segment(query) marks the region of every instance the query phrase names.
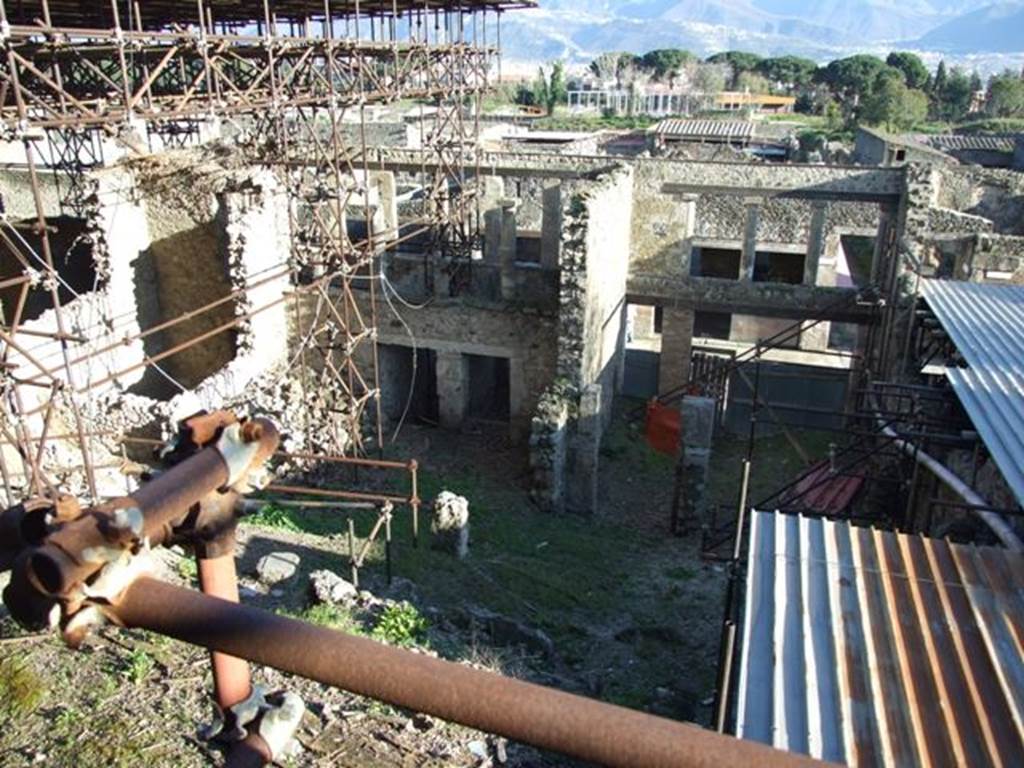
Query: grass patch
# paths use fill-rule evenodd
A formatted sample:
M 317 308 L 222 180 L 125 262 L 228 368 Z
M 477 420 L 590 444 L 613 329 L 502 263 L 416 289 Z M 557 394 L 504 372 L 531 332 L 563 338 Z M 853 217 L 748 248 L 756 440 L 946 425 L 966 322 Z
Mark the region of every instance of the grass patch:
M 46 691 L 44 682 L 35 672 L 27 660 L 21 656 L 13 656 L 0 660 L 0 723 L 26 716 L 35 711 L 43 701 Z
M 366 636 L 367 632 L 362 623 L 346 607 L 325 603 L 318 603 L 302 611 L 296 612 L 280 608 L 277 612 L 281 615 L 299 619 L 319 626 L 342 631 L 347 633 Z
M 684 566 L 668 568 L 665 572 L 666 577 L 679 581 L 689 581 L 696 577 L 697 573 L 696 569 Z
M 135 649 L 128 655 L 123 673 L 123 677 L 133 684 L 139 684 L 145 681 L 155 666 L 155 662 L 152 656 L 144 650 L 140 649 Z
M 244 518 L 247 523 L 261 527 L 292 532 L 302 532 L 301 516 L 297 515 L 291 510 L 271 504 L 267 504 L 254 514 Z
M 127 712 L 92 712 L 87 716 L 73 708 L 67 708 L 58 715 L 54 724 L 56 740 L 55 748 L 49 754 L 48 765 L 71 766 L 103 766 L 107 768 L 132 768 L 141 764 L 162 765 L 174 765 L 171 743 L 161 740 L 161 731 L 153 726 L 140 728 L 137 719 Z
M 576 131 L 587 132 L 606 129 L 617 130 L 634 130 L 645 129 L 657 124 L 661 119 L 647 116 L 563 116 L 558 115 L 538 119 L 532 125 L 533 130 L 560 131 Z

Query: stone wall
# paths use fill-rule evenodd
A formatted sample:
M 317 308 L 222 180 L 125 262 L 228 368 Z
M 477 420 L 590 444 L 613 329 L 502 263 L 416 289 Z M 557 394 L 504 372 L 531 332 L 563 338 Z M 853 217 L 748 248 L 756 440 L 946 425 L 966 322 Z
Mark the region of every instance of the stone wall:
M 178 183 L 192 195 L 175 208 L 167 195 L 153 194 L 145 176 L 155 170 L 150 161 L 97 171 L 88 179 L 93 191 L 86 203 L 87 230 L 98 279 L 96 290 L 81 293 L 62 307 L 66 331 L 86 341 L 70 341 L 67 346 L 75 393 L 59 394 L 50 434 L 73 433 L 72 397 L 90 431 L 162 435 L 177 420 L 204 408 L 220 407 L 233 400 L 254 402 L 249 387 L 261 374 L 283 360 L 286 348 L 284 296 L 289 280 L 282 270 L 275 279 L 270 267 L 287 259 L 289 237 L 286 198 L 270 172 L 242 173 L 209 166 L 202 171 L 202 183 L 195 183 L 195 173 L 178 177 Z M 156 333 L 136 338 L 156 322 L 170 321 L 199 304 L 170 304 L 169 314 L 153 314 L 164 298 L 208 300 L 203 280 L 219 286 L 218 298 L 240 289 L 239 297 L 226 300 L 217 321 L 231 323 L 238 316 L 255 313 L 236 328 L 230 356 L 207 375 L 186 384 L 174 376 L 173 354 L 147 366 L 155 353 L 146 344 Z M 188 241 L 195 247 L 165 250 L 166 265 L 181 276 L 163 281 L 145 268 L 155 243 L 191 228 L 197 211 L 203 211 L 204 237 Z M 125 479 L 116 472 L 118 446 L 93 439 L 90 450 L 97 465 L 97 490 L 101 495 L 123 493 Z M 51 466 L 67 468 L 58 479 L 73 493 L 86 493 L 80 452 L 73 442 L 50 441 Z M 43 340 L 33 345 L 33 355 L 59 378 L 66 379 L 59 344 Z M 55 312 L 51 309 L 25 327 L 29 330 L 54 332 L 57 328 Z M 23 388 L 27 411 L 45 400 L 48 391 L 28 386 Z M 174 174 L 173 168 L 161 167 L 157 172 Z M 175 343 L 189 340 L 182 334 Z
M 898 199 L 902 174 L 897 170 L 746 163 L 713 163 L 642 160 L 636 163 L 635 210 L 631 267 L 635 273 L 688 276 L 691 251 L 696 241 L 712 240 L 741 247 L 747 235 L 748 209 L 752 204 L 758 207 L 756 238 L 758 242 L 806 246 L 810 237 L 816 202 L 809 199 L 779 197 L 788 191 L 802 190 L 808 195 L 835 193 L 841 198 L 826 202 L 824 241 L 835 244 L 839 232 L 859 231 L 874 232 L 879 225 L 879 203 L 841 199 L 844 194 L 891 195 Z M 683 184 L 688 191 L 674 194 L 668 190 Z
M 466 298 L 435 300 L 415 310 L 394 300 L 389 304 L 378 294 L 376 313 L 378 320 L 378 339 L 380 343 L 410 348 L 414 346 L 449 355 L 478 355 L 508 359 L 510 383 L 510 427 L 513 438 L 526 437 L 531 419 L 543 392 L 555 378 L 556 360 L 556 320 L 552 312 L 508 303 L 485 303 Z M 454 376 L 456 370 L 450 366 L 438 372 L 438 394 L 440 410 L 448 414 L 446 426 L 457 428 L 465 416 L 466 392 L 459 389 L 457 382 L 442 375 L 447 372 Z M 307 299 L 304 303 L 303 315 L 312 316 L 315 300 Z M 363 312 L 369 312 L 368 294 L 360 296 Z M 363 364 L 371 362 L 364 357 Z
M 541 503 L 553 510 L 592 512 L 597 508 L 598 453 L 603 433 L 610 420 L 612 399 L 621 385 L 626 311 L 625 297 L 631 239 L 633 195 L 633 169 L 623 167 L 594 179 L 565 183 L 562 188 L 560 261 L 561 273 L 557 361 L 558 379 L 544 395 L 545 408 L 538 411 L 531 424 L 531 462 Z M 552 462 L 564 462 L 565 471 L 558 471 Z

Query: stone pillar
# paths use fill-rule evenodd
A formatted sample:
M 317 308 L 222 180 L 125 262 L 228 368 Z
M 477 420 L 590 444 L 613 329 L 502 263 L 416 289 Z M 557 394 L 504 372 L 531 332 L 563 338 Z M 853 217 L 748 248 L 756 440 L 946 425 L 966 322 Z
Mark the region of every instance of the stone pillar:
M 683 194 L 676 197 L 681 207 L 682 228 L 680 234 L 682 249 L 680 268 L 683 275 L 688 276 L 690 272 L 690 263 L 692 252 L 692 239 L 696 233 L 697 213 L 697 203 L 699 196 L 695 194 Z
M 827 204 L 823 201 L 815 201 L 813 205 L 809 236 L 805 264 L 803 283 L 812 286 L 817 284 L 819 264 L 825 249 L 825 233 L 827 218 Z
M 876 284 L 882 277 L 881 273 L 885 260 L 890 232 L 895 218 L 895 213 L 891 206 L 881 206 L 878 230 L 872 262 L 870 282 Z
M 499 261 L 498 253 L 500 245 L 502 214 L 500 202 L 505 196 L 504 182 L 503 178 L 492 176 L 483 176 L 480 181 L 481 207 L 483 220 L 482 224 L 484 231 L 484 262 L 497 265 Z
M 458 429 L 462 425 L 465 415 L 468 398 L 468 366 L 465 358 L 459 351 L 438 350 L 436 354 L 436 382 L 440 425 L 445 428 Z
M 548 269 L 557 269 L 559 263 L 561 235 L 561 182 L 555 181 L 544 187 L 542 195 L 543 211 L 541 241 L 541 267 Z
M 714 398 L 688 397 L 683 398 L 681 405 L 681 435 L 683 462 L 683 486 L 681 520 L 683 529 L 696 529 L 705 523 L 707 504 L 707 485 L 716 414 L 716 402 Z
M 828 341 L 831 327 L 831 323 L 827 322 L 820 322 L 811 326 L 809 322 L 801 329 L 799 340 L 799 348 L 803 350 L 810 350 L 823 351 L 828 349 Z
M 746 221 L 741 259 L 740 280 L 752 281 L 755 265 L 760 213 L 760 207 L 762 202 L 760 198 L 746 198 L 744 202 L 746 213 Z
M 659 393 L 666 393 L 686 384 L 689 378 L 694 321 L 694 312 L 690 309 L 664 307 L 662 318 L 662 345 L 659 370 Z
M 602 387 L 596 383 L 587 387 L 580 395 L 575 433 L 572 439 L 571 461 L 566 482 L 566 508 L 572 512 L 591 514 L 597 511 L 598 501 L 598 487 L 599 451 L 602 432 L 601 415 Z
M 510 399 L 509 407 L 510 421 L 510 436 L 513 442 L 519 443 L 528 439 L 532 414 L 524 411 L 524 403 L 526 399 L 526 383 L 524 358 L 512 357 L 509 361 L 509 377 Z
M 516 212 L 519 204 L 518 200 L 506 198 L 501 201 L 502 214 L 498 256 L 500 268 L 501 295 L 503 299 L 509 300 L 514 298 L 516 291 L 516 283 L 515 264 L 517 248 L 517 231 Z
M 642 305 L 634 305 L 631 330 L 632 334 L 632 339 L 649 339 L 655 335 L 655 318 L 656 310 L 654 306 Z

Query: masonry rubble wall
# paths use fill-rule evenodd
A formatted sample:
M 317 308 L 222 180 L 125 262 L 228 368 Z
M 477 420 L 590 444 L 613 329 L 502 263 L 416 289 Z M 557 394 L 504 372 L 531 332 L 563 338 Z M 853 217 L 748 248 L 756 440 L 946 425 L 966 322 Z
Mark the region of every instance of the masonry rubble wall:
M 389 302 L 377 292 L 378 343 L 409 348 L 430 349 L 442 354 L 462 356 L 477 355 L 509 359 L 510 409 L 510 428 L 513 438 L 526 438 L 532 416 L 545 389 L 555 378 L 557 347 L 556 317 L 554 310 L 512 302 L 483 302 L 469 298 L 437 299 L 413 309 L 394 298 Z M 465 415 L 466 405 L 464 390 L 460 401 L 440 403 L 456 423 L 449 424 L 455 428 Z M 304 299 L 301 315 L 314 317 L 316 299 Z M 368 294 L 360 294 L 361 311 L 368 313 L 370 309 Z M 439 380 L 439 398 L 459 396 L 454 390 L 443 391 Z M 363 363 L 369 364 L 368 348 L 361 351 Z M 389 383 L 383 380 L 382 387 L 387 388 Z M 407 393 L 400 393 L 403 400 Z
M 633 171 L 627 166 L 591 179 L 568 183 L 562 187 L 560 262 L 561 271 L 557 363 L 558 377 L 542 398 L 545 408 L 539 409 L 532 422 L 531 463 L 540 492 L 539 499 L 548 509 L 593 512 L 597 507 L 598 452 L 603 433 L 610 421 L 612 399 L 621 386 L 625 334 L 626 286 L 631 239 Z
M 74 397 L 88 431 L 115 435 L 143 431 L 152 436 L 166 435 L 176 421 L 200 409 L 221 407 L 234 398 L 251 402 L 249 384 L 284 358 L 283 313 L 271 309 L 239 325 L 229 359 L 182 390 L 172 372 L 172 356 L 159 360 L 159 368 L 145 365 L 154 353 L 145 340 L 125 341 L 189 308 L 166 300 L 172 291 L 186 293 L 205 303 L 203 280 L 215 280 L 230 293 L 269 276 L 271 266 L 286 259 L 289 238 L 286 197 L 271 172 L 241 172 L 209 167 L 176 177 L 176 181 L 192 195 L 181 203 L 187 210 L 176 209 L 169 196 L 154 192 L 151 161 L 104 169 L 89 176 L 92 191 L 86 202 L 86 226 L 97 276 L 96 290 L 80 294 L 61 308 L 67 331 L 76 338 L 66 344 L 73 387 L 57 396 L 49 434 L 73 434 L 75 427 L 70 399 Z M 126 480 L 116 470 L 120 448 L 113 437 L 90 439 L 91 452 L 101 471 L 97 472 L 99 494 L 123 494 Z M 287 271 L 224 305 L 226 322 L 284 297 L 288 282 Z M 61 479 L 71 493 L 84 493 L 84 476 L 77 442 L 50 440 L 51 466 L 67 468 Z M 204 232 L 187 246 L 164 251 L 165 264 L 181 276 L 162 281 L 152 270 L 153 243 L 187 232 L 201 210 Z M 60 344 L 41 339 L 34 345 L 33 357 L 66 381 Z M 56 313 L 51 309 L 25 327 L 29 330 L 56 332 Z M 49 396 L 48 390 L 25 386 L 26 411 L 41 406 Z M 42 424 L 30 425 L 38 435 Z M 160 167 L 158 176 L 171 171 Z
M 899 195 L 900 171 L 892 169 L 736 163 L 675 162 L 660 160 L 639 160 L 635 165 L 635 207 L 643 214 L 634 217 L 631 267 L 634 273 L 689 276 L 691 248 L 702 241 L 711 240 L 741 248 L 747 233 L 748 205 L 755 202 L 759 208 L 756 237 L 758 242 L 806 246 L 810 237 L 815 204 L 812 200 L 777 197 L 780 192 L 799 189 L 822 194 L 829 192 L 886 195 Z M 827 202 L 824 237 L 833 249 L 839 233 L 856 232 L 872 233 L 877 230 L 879 219 L 878 203 L 837 200 Z M 685 185 L 691 190 L 684 194 L 670 194 L 665 187 L 670 184 Z

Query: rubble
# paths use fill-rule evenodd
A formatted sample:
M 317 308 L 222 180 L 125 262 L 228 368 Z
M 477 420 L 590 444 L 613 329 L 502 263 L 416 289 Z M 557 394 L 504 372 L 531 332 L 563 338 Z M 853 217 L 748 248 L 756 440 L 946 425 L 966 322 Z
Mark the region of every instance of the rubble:
M 268 585 L 274 585 L 286 581 L 294 576 L 301 562 L 300 556 L 293 552 L 274 552 L 260 558 L 256 566 L 256 572 L 262 582 Z
M 432 547 L 449 553 L 460 559 L 466 558 L 469 550 L 469 504 L 467 499 L 447 491 L 442 491 L 434 501 L 431 527 L 432 535 Z
M 357 588 L 347 580 L 331 571 L 325 570 L 319 570 L 310 574 L 309 578 L 311 595 L 318 602 L 335 605 L 349 605 L 355 602 L 359 594 Z

